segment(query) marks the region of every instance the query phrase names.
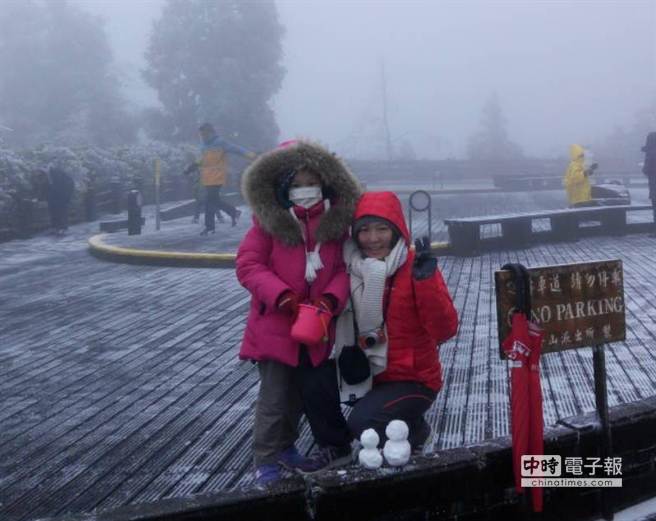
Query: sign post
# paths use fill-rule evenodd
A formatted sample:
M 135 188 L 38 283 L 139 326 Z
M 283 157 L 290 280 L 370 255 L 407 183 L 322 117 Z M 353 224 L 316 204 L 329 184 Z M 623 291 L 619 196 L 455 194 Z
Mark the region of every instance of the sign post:
M 131 190 L 128 194 L 128 235 L 136 235 L 141 234 L 142 219 L 141 210 L 142 204 L 140 192 L 137 190 Z
M 553 352 L 589 346 L 597 346 L 625 339 L 625 320 L 622 264 L 620 260 L 551 266 L 529 269 L 531 300 L 531 319 L 545 331 L 543 353 Z M 514 311 L 515 291 L 511 273 L 507 271 L 496 271 L 495 276 L 500 357 L 502 356 L 501 343 L 510 331 L 510 320 Z
M 160 195 L 161 167 L 159 158 L 154 159 L 155 183 L 155 192 L 156 214 L 156 230 L 159 231 L 160 229 Z
M 432 240 L 432 200 L 430 194 L 424 190 L 417 190 L 410 195 L 409 199 L 408 220 L 410 235 L 413 236 L 413 219 L 412 221 L 413 212 L 427 212 L 428 220 L 428 234 L 429 240 Z
M 612 441 L 607 398 L 605 355 L 603 345 L 594 345 L 593 350 L 594 382 L 595 388 L 595 399 L 598 417 L 600 421 L 601 435 L 601 439 L 600 456 L 603 461 L 612 456 Z M 613 520 L 613 515 L 612 508 L 608 499 L 607 495 L 602 492 L 601 497 L 601 506 L 602 514 L 606 520 Z
M 617 260 L 551 266 L 529 269 L 531 301 L 531 320 L 544 330 L 542 354 L 591 346 L 593 353 L 594 385 L 596 408 L 600 424 L 601 445 L 600 456 L 604 459 L 612 456 L 612 439 L 609 419 L 607 393 L 604 344 L 625 340 L 625 310 L 622 261 Z M 495 271 L 500 357 L 505 357 L 500 345 L 510 332 L 510 320 L 515 311 L 516 294 L 511 271 Z M 605 519 L 613 519 L 612 509 L 607 497 L 602 490 L 601 499 L 601 509 Z

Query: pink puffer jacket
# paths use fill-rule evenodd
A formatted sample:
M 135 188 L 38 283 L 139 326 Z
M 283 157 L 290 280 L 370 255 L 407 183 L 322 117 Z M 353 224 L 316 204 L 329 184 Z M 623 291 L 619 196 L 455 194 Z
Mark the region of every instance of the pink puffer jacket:
M 322 245 L 320 255 L 324 268 L 318 271 L 316 280 L 310 285 L 305 280 L 305 245 L 289 247 L 265 232 L 256 222 L 241 243 L 237 259 L 237 276 L 241 284 L 251 292 L 252 296 L 247 324 L 239 358 L 258 360 L 275 360 L 291 366 L 298 366 L 299 344 L 290 337 L 291 317 L 277 309 L 276 304 L 280 295 L 290 289 L 305 300 L 310 301 L 324 294 L 329 294 L 335 297 L 339 303 L 337 313 L 343 308 L 349 292 L 349 282 L 342 257 L 342 241 L 332 241 Z M 313 365 L 318 365 L 328 357 L 334 337 L 334 320 L 330 326 L 330 342 L 307 347 Z M 320 214 L 310 218 L 310 228 L 317 228 Z
M 277 301 L 283 292 L 290 290 L 308 301 L 327 293 L 334 296 L 338 303 L 337 313 L 341 312 L 349 293 L 349 282 L 342 256 L 342 248 L 360 192 L 360 186 L 341 161 L 318 145 L 304 141 L 300 141 L 281 149 L 277 149 L 262 156 L 249 167 L 242 180 L 242 190 L 254 213 L 253 225 L 243 240 L 237 253 L 236 272 L 239 281 L 252 295 L 246 328 L 239 356 L 243 359 L 257 360 L 273 360 L 292 366 L 298 366 L 300 345 L 290 337 L 292 318 L 277 309 Z M 322 202 L 307 210 L 294 206 L 298 221 L 280 203 L 276 193 L 276 184 L 281 176 L 292 168 L 307 167 L 320 174 L 323 187 L 330 189 L 331 208 L 326 212 Z M 312 250 L 317 240 L 321 241 L 320 256 L 324 267 L 317 271 L 317 278 L 310 284 L 305 281 L 306 246 L 302 235 L 309 238 L 307 248 Z M 318 365 L 329 356 L 334 336 L 334 320 L 330 327 L 329 341 L 321 345 L 309 346 L 308 350 L 313 366 Z

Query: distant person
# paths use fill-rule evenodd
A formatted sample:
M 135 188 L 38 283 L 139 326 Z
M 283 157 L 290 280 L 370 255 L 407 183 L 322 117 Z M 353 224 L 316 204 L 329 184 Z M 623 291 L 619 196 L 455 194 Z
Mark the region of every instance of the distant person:
M 291 141 L 263 155 L 244 172 L 242 182 L 243 192 L 253 212 L 253 224 L 240 244 L 236 261 L 236 274 L 239 281 L 251 294 L 250 309 L 239 357 L 257 362 L 260 380 L 253 430 L 253 451 L 257 484 L 267 486 L 281 480 L 282 467 L 303 472 L 310 472 L 351 462 L 351 437 L 342 415 L 334 374 L 334 361 L 329 359 L 334 328 L 333 321 L 326 325 L 326 336 L 316 344 L 306 346 L 292 338 L 291 329 L 302 303 L 311 303 L 334 316 L 340 313 L 348 297 L 348 278 L 342 256 L 342 249 L 360 191 L 359 185 L 344 163 L 323 147 L 307 141 Z M 316 457 L 308 458 L 299 454 L 295 444 L 299 436 L 299 420 L 304 412 L 318 446 Z M 327 391 L 320 383 L 326 381 L 332 384 Z
M 41 177 L 39 188 L 47 201 L 52 231 L 57 235 L 62 235 L 68 230 L 68 216 L 69 206 L 74 190 L 74 183 L 69 174 L 65 171 L 61 165 L 51 165 L 47 172 L 43 170 L 39 171 Z
M 190 176 L 190 182 L 191 194 L 194 200 L 192 223 L 198 223 L 200 215 L 205 205 L 205 190 L 202 185 L 200 171 L 198 163 L 194 162 L 184 170 L 183 175 Z M 221 210 L 217 208 L 216 215 L 216 221 L 220 223 L 225 223 Z
M 592 199 L 591 192 L 591 186 L 589 178 L 597 167 L 596 163 L 589 164 L 589 157 L 586 161 L 586 150 L 580 145 L 574 144 L 570 146 L 570 157 L 571 159 L 564 177 L 563 183 L 566 189 L 569 207 L 582 206 L 589 204 Z
M 647 176 L 649 188 L 649 196 L 652 203 L 654 219 L 654 227 L 653 232 L 649 234 L 652 237 L 656 237 L 656 132 L 650 132 L 647 137 L 645 146 L 641 148 L 645 154 L 645 158 L 643 168 L 643 173 Z
M 226 154 L 231 152 L 240 154 L 249 159 L 254 159 L 257 154 L 219 137 L 211 123 L 205 123 L 199 127 L 199 136 L 201 141 L 202 155 L 199 166 L 201 184 L 204 189 L 205 207 L 204 229 L 201 234 L 215 233 L 215 217 L 218 211 L 225 211 L 231 218 L 233 227 L 236 224 L 241 212 L 233 206 L 221 198 L 220 191 L 227 181 L 228 167 Z M 194 168 L 192 164 L 187 170 Z

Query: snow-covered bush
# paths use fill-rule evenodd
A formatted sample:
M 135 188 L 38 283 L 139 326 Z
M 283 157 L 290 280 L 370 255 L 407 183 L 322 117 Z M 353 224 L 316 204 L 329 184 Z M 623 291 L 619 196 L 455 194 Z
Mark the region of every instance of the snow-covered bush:
M 79 190 L 83 187 L 88 176 L 93 175 L 100 186 L 118 180 L 124 185 L 138 178 L 145 182 L 154 179 L 154 159 L 160 159 L 162 181 L 175 176 L 179 176 L 187 165 L 198 156 L 198 148 L 192 145 L 171 146 L 154 142 L 145 145 L 120 147 L 105 149 L 92 146 L 76 147 L 66 147 L 47 145 L 32 149 L 18 151 L 0 148 L 0 187 L 5 190 L 30 187 L 30 176 L 39 169 L 47 170 L 50 165 L 56 164 L 64 168 L 73 178 Z
M 16 200 L 37 198 L 34 178 L 38 170 L 46 170 L 52 165 L 58 165 L 70 174 L 75 183 L 77 196 L 74 201 L 93 184 L 97 192 L 109 191 L 110 183 L 117 182 L 126 189 L 137 187 L 151 193 L 154 182 L 154 159 L 160 159 L 162 186 L 170 184 L 177 186 L 187 184 L 182 178 L 182 172 L 188 164 L 199 156 L 198 147 L 191 145 L 179 145 L 173 146 L 155 142 L 140 145 L 106 148 L 91 146 L 67 147 L 51 145 L 43 145 L 34 149 L 16 150 L 0 147 L 0 228 L 9 227 L 14 220 L 12 214 L 16 209 Z

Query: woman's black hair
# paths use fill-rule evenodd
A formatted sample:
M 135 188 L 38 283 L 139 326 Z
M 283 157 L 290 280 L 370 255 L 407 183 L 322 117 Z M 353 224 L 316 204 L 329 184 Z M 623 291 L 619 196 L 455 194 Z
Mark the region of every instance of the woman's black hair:
M 352 236 L 359 248 L 361 247 L 358 237 L 360 228 L 368 224 L 375 222 L 383 223 L 391 229 L 393 234 L 390 247 L 394 248 L 401 236 L 401 234 L 397 226 L 391 221 L 383 217 L 372 215 L 365 215 L 355 221 L 352 226 Z

